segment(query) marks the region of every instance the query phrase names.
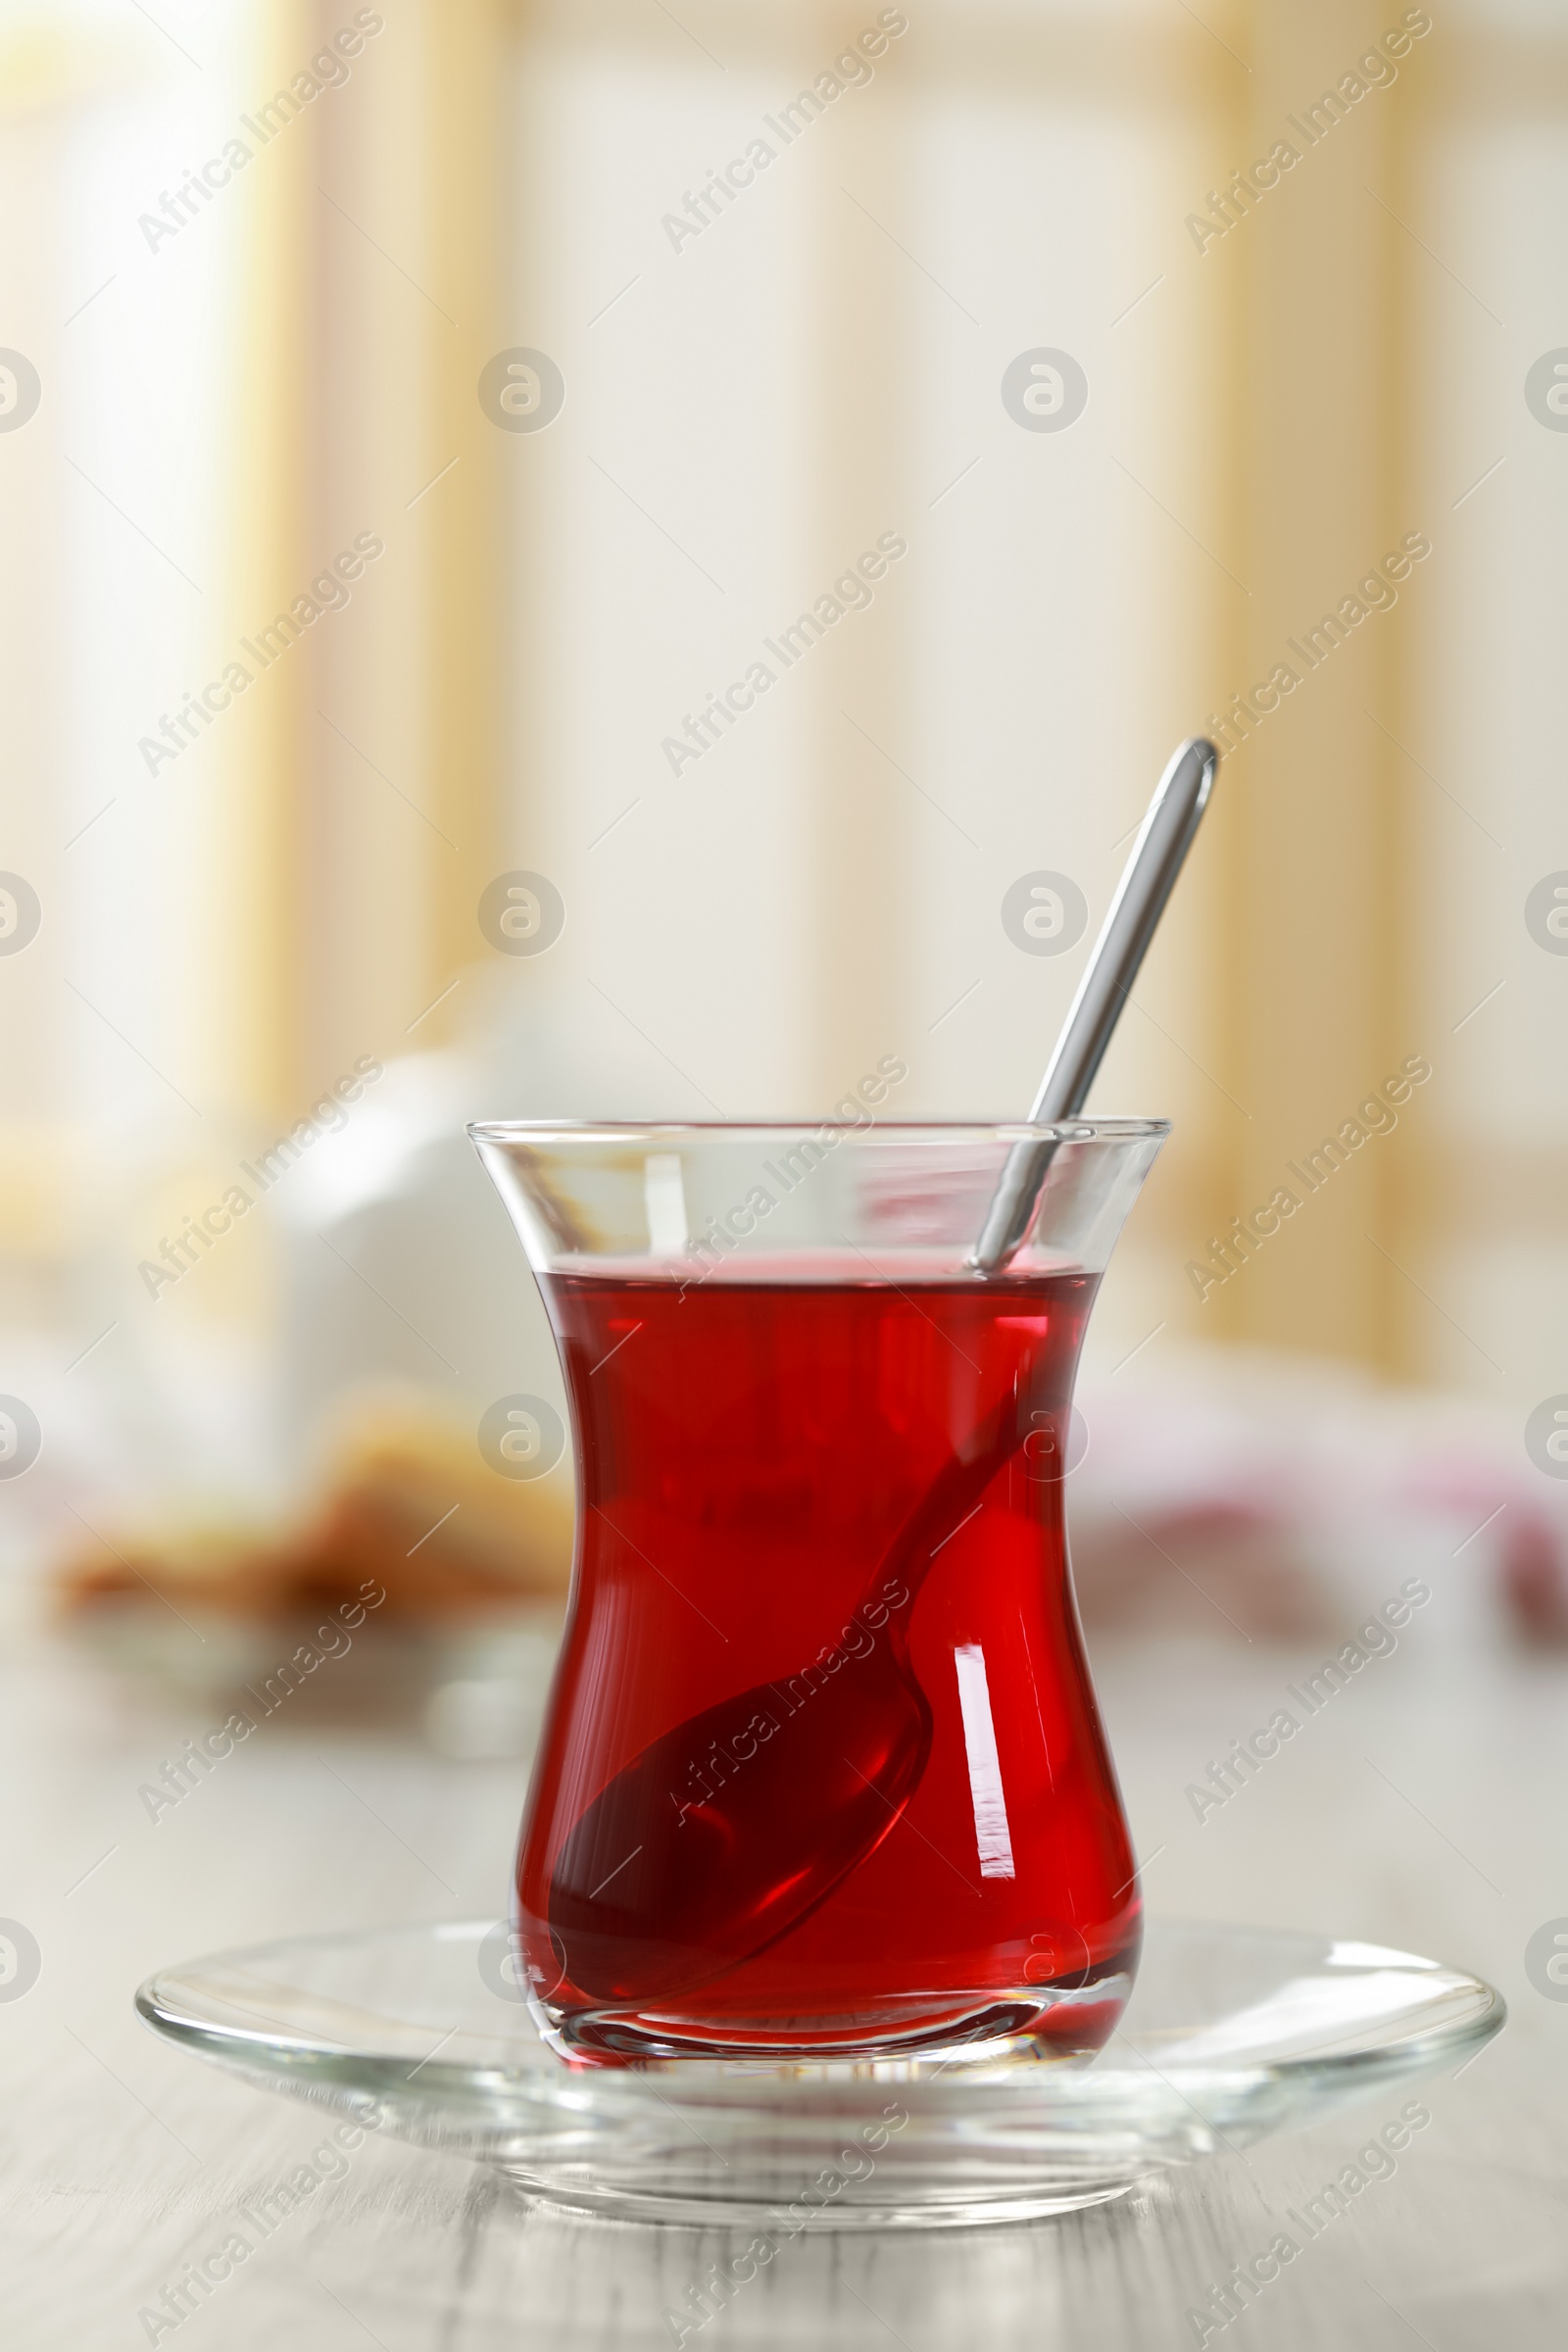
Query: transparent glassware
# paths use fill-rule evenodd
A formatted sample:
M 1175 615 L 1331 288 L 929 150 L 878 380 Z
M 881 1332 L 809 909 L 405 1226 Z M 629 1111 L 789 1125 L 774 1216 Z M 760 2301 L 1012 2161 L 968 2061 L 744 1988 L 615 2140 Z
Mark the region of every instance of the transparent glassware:
M 1073 1377 L 1101 1271 L 1167 1129 L 1156 1120 L 1080 1120 L 1058 1127 L 871 1123 L 853 1125 L 482 1125 L 470 1130 L 519 1233 L 553 1324 L 570 1403 L 578 1482 L 578 1538 L 569 1611 L 518 1850 L 514 1926 L 536 2021 L 561 2055 L 585 2066 L 686 2058 L 790 2062 L 1082 2057 L 1106 2039 L 1132 1988 L 1141 1917 L 1134 1860 L 1071 1597 L 1063 1510 Z M 1050 1143 L 1035 1219 L 1010 1265 L 984 1277 L 965 1264 L 1010 1151 Z
M 504 1921 L 420 1922 L 291 1938 L 161 1969 L 136 1994 L 139 2014 L 172 2044 L 264 2087 L 402 2140 L 499 2168 L 527 2191 L 583 2215 L 702 2227 L 706 2264 L 720 2229 L 763 2232 L 774 2251 L 801 2232 L 1017 2223 L 1115 2199 L 1156 2170 L 1229 2158 L 1276 2132 L 1314 2128 L 1373 2097 L 1393 2103 L 1424 2074 L 1454 2075 L 1505 2023 L 1505 2003 L 1486 1983 L 1429 1957 L 1308 1934 L 1152 1920 L 1135 1994 L 1114 2044 L 1093 2066 L 906 2060 L 760 2066 L 680 2060 L 591 2070 L 564 2067 L 545 2045 L 514 1983 Z

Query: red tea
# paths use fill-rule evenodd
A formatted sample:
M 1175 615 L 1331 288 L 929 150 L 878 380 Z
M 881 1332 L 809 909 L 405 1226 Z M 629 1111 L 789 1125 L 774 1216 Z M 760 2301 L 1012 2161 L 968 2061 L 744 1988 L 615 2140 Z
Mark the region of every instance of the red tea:
M 1037 2043 L 1043 2053 L 1098 2048 L 1120 2015 L 1137 1956 L 1140 1910 L 1129 1838 L 1086 1667 L 1068 1578 L 1062 1519 L 1063 1462 L 1073 1372 L 1098 1277 L 1079 1272 L 897 1281 L 797 1258 L 787 1280 L 594 1275 L 541 1275 L 570 1392 L 578 1450 L 580 1539 L 572 1603 L 518 1855 L 518 1922 L 526 1968 L 560 2048 L 588 2063 L 654 2055 L 822 2056 Z

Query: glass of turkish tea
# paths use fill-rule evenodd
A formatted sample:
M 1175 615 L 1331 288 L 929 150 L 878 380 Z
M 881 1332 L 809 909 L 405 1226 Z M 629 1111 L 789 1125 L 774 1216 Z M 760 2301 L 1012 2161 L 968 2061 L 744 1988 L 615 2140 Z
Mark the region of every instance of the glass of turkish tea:
M 1141 1934 L 1136 1868 L 1071 1595 L 1063 1508 L 1075 1369 L 1102 1269 L 1168 1128 L 1156 1120 L 1079 1120 L 1060 1126 L 890 1123 L 869 1113 L 818 1125 L 493 1124 L 470 1130 L 525 1247 L 553 1327 L 569 1398 L 577 1481 L 577 1540 L 568 1616 L 522 1829 L 513 1912 L 520 1964 L 539 2028 L 564 2058 L 585 2065 L 694 2058 L 778 2063 L 1079 2058 L 1109 2036 L 1130 1992 Z M 1002 1173 L 1019 1146 L 1041 1146 L 1039 1200 L 1022 1246 L 998 1272 L 969 1262 Z

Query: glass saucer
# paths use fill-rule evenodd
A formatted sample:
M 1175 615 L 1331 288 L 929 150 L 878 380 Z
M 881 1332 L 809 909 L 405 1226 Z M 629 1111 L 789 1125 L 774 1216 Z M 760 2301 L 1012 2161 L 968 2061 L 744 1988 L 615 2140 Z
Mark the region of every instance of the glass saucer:
M 480 1921 L 412 1925 L 257 1945 L 159 1973 L 136 1995 L 140 2015 L 164 2036 L 261 2086 L 294 2093 L 416 2143 L 500 2166 L 530 2192 L 570 2208 L 631 2219 L 757 2223 L 779 2236 L 807 2229 L 915 2227 L 1019 2221 L 1118 2197 L 1150 2171 L 1240 2148 L 1471 2054 L 1502 2027 L 1505 2004 L 1489 1984 L 1434 1960 L 1370 1945 L 1259 1929 L 1152 1923 L 1132 2002 L 1112 2042 L 1092 2061 L 896 2061 L 756 2066 L 681 2061 L 593 2071 L 564 2066 L 543 2043 L 509 1971 L 509 1942 L 501 1924 Z

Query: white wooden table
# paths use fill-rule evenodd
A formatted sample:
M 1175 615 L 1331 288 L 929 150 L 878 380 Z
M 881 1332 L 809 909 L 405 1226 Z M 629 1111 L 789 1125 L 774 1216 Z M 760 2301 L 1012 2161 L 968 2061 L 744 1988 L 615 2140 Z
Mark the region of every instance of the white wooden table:
M 1439 1600 L 1396 1656 L 1376 1663 L 1244 1792 L 1200 1825 L 1183 1791 L 1314 1657 L 1244 1644 L 1102 1640 L 1096 1667 L 1155 1911 L 1312 1928 L 1441 1955 L 1488 1974 L 1509 1996 L 1513 2022 L 1458 2078 L 1430 2083 L 1431 2127 L 1237 2321 L 1206 2338 L 1283 2347 L 1559 2347 L 1568 2335 L 1568 2011 L 1528 1983 L 1522 1957 L 1532 1931 L 1568 1910 L 1568 1662 L 1520 1655 L 1438 1561 Z M 42 1975 L 24 1998 L 0 2002 L 0 2340 L 10 2352 L 105 2352 L 149 2341 L 137 2312 L 225 2235 L 225 2215 L 286 2175 L 321 2140 L 327 2118 L 242 2087 L 158 2042 L 131 2014 L 133 1985 L 162 1962 L 293 1932 L 499 1911 L 525 1769 L 446 1762 L 407 1740 L 298 1720 L 252 1740 L 172 1813 L 149 1822 L 136 1789 L 201 1722 L 116 1695 L 70 1651 L 32 1639 L 8 1642 L 0 1673 L 6 1823 L 0 1913 L 24 1920 L 42 1946 Z M 586 2223 L 530 2203 L 482 2168 L 370 2141 L 163 2343 L 428 2352 L 664 2346 L 678 2340 L 665 2313 L 727 2248 L 723 2231 Z M 1048 2224 L 913 2236 L 803 2238 L 687 2343 L 710 2347 L 1089 2348 L 1196 2344 L 1189 2313 L 1387 2120 L 1377 2102 L 1319 2131 L 1152 2181 L 1117 2205 Z

